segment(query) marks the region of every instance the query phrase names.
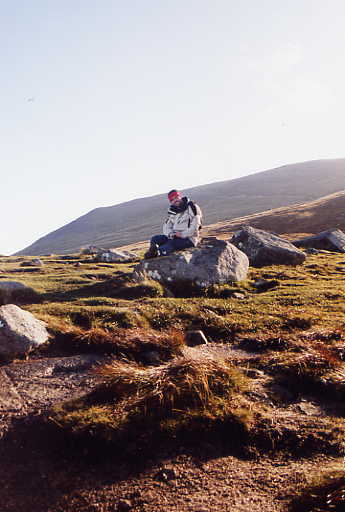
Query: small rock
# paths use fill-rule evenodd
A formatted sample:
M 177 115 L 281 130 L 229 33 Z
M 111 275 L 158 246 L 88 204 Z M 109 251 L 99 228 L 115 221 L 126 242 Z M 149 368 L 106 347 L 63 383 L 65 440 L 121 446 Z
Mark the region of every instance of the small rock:
M 262 371 L 257 369 L 251 368 L 249 368 L 245 370 L 246 375 L 251 378 L 261 378 L 265 376 L 265 373 Z
M 160 354 L 156 351 L 152 350 L 144 353 L 142 357 L 147 364 L 160 364 L 161 362 Z
M 43 263 L 41 259 L 37 258 L 27 261 L 23 261 L 21 264 L 20 262 L 20 267 L 31 266 L 43 266 Z
M 233 298 L 240 300 L 242 300 L 246 298 L 246 295 L 244 293 L 238 292 L 233 292 L 232 297 Z
M 118 511 L 124 512 L 127 511 L 131 510 L 133 506 L 131 501 L 127 499 L 120 499 L 117 506 Z
M 94 261 L 97 261 L 111 263 L 127 263 L 132 262 L 138 259 L 138 256 L 134 253 L 128 251 L 112 250 L 106 250 L 105 252 L 99 253 L 95 256 Z
M 81 249 L 81 251 L 80 251 L 82 255 L 90 255 L 99 254 L 107 251 L 106 250 L 106 249 L 99 247 L 90 245 L 90 246 Z
M 260 292 L 268 291 L 268 290 L 276 287 L 279 285 L 279 281 L 274 279 L 275 280 L 271 280 L 259 279 L 254 282 L 253 286 Z
M 208 344 L 208 341 L 203 331 L 199 330 L 194 330 L 196 331 L 187 331 L 186 336 L 186 341 L 188 346 L 195 346 L 204 344 Z
M 174 468 L 167 468 L 163 469 L 156 474 L 156 479 L 158 479 L 164 482 L 168 482 L 167 481 L 176 479 L 177 475 L 177 474 Z

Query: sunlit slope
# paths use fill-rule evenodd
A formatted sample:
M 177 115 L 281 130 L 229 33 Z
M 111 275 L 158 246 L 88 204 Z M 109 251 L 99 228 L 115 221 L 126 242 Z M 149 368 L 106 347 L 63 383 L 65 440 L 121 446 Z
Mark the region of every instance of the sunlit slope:
M 257 173 L 237 179 L 218 182 L 192 188 L 184 191 L 200 204 L 204 212 L 204 224 L 210 224 L 296 203 L 304 203 L 341 190 L 345 189 L 345 158 L 335 160 L 320 160 L 293 164 Z M 138 199 L 108 207 L 98 208 L 41 238 L 16 254 L 37 255 L 48 253 L 68 253 L 78 251 L 81 247 L 92 244 L 107 247 L 116 247 L 147 239 L 153 234 L 161 231 L 161 223 L 167 208 L 166 194 Z M 171 188 L 178 187 L 179 183 L 171 183 Z
M 237 230 L 242 226 L 247 225 L 272 232 L 285 235 L 318 233 L 331 228 L 338 228 L 345 232 L 345 190 L 305 203 L 299 203 L 291 206 L 278 208 L 251 215 L 241 217 L 228 221 L 224 221 L 213 224 L 209 226 L 205 229 L 205 234 L 222 238 L 227 238 L 232 233 Z

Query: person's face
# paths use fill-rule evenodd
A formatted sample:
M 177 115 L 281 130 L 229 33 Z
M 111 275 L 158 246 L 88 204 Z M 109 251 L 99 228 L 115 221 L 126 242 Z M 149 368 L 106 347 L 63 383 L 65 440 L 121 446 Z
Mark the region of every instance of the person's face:
M 180 197 L 178 197 L 174 198 L 171 202 L 170 200 L 170 204 L 175 206 L 179 206 L 182 200 Z

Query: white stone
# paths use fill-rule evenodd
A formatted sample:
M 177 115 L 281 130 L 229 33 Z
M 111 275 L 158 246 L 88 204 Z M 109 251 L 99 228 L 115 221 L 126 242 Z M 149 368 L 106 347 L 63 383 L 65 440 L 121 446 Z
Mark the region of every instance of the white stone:
M 13 304 L 9 304 L 0 307 L 0 320 L 1 324 L 0 339 L 0 356 L 7 358 L 12 358 L 18 355 L 24 355 L 28 353 L 34 348 L 46 342 L 49 336 L 45 326 L 45 323 L 37 319 L 29 312 L 24 310 Z

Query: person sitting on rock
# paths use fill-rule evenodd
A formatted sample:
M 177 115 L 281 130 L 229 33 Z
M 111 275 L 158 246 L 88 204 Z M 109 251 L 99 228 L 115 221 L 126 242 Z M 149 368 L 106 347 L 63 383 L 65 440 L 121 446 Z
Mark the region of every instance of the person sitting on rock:
M 168 216 L 163 225 L 163 234 L 152 236 L 150 243 L 150 247 L 144 256 L 147 259 L 167 255 L 175 251 L 197 246 L 200 239 L 200 231 L 202 224 L 202 213 L 200 207 L 186 196 L 182 197 L 181 193 L 175 189 L 168 192 L 168 199 L 170 203 L 170 207 L 168 211 Z

